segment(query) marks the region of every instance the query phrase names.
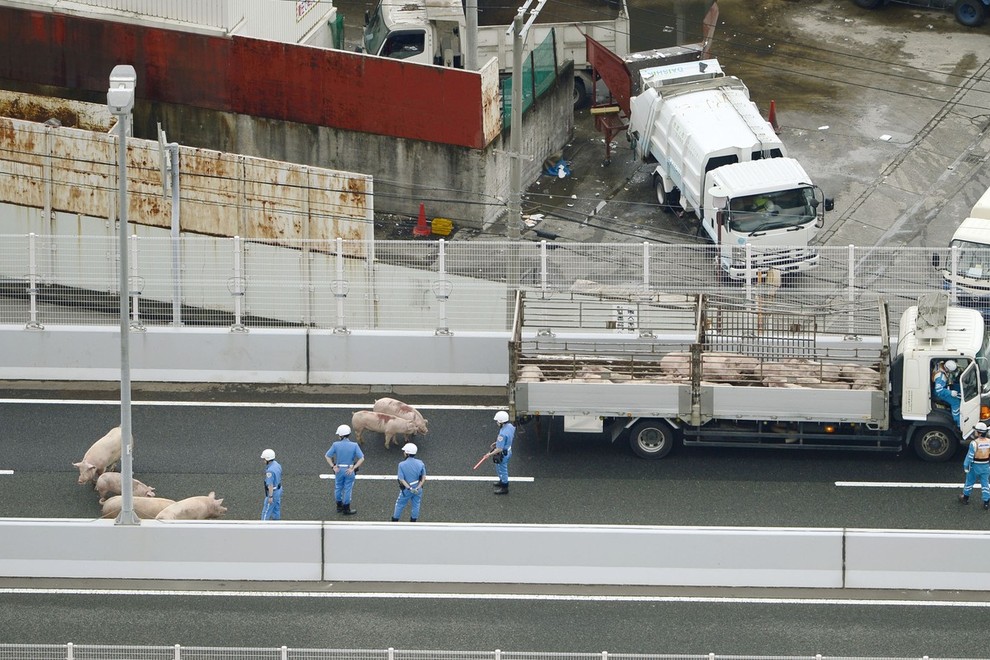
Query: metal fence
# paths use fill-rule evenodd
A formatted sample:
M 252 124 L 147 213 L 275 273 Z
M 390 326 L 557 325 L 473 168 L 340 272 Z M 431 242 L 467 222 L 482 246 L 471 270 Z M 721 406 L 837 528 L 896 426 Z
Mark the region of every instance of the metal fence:
M 194 325 L 247 330 L 251 328 L 310 327 L 346 332 L 352 330 L 400 330 L 451 333 L 462 331 L 511 331 L 514 286 L 547 299 L 562 299 L 577 293 L 631 302 L 664 294 L 705 294 L 740 303 L 788 305 L 796 310 L 874 305 L 879 297 L 888 302 L 893 335 L 902 312 L 924 293 L 945 288 L 962 303 L 981 306 L 983 301 L 956 290 L 933 264 L 933 254 L 945 268 L 959 263 L 959 253 L 950 248 L 818 247 L 820 266 L 812 271 L 777 278 L 756 274 L 742 282 L 726 280 L 717 267 L 717 248 L 705 245 L 611 244 L 487 241 L 251 241 L 240 238 L 188 237 L 134 237 L 129 240 L 129 295 L 132 325 Z M 116 325 L 119 321 L 116 237 L 103 236 L 46 236 L 28 234 L 0 236 L 0 323 L 39 327 L 62 324 Z
M 0 644 L 0 660 L 180 660 L 184 659 L 209 660 L 252 659 L 263 660 L 607 660 L 729 660 L 772 658 L 779 660 L 868 660 L 850 656 L 747 656 L 710 654 L 702 655 L 674 654 L 627 654 L 606 652 L 584 653 L 479 651 L 405 650 L 393 649 L 348 650 L 279 648 L 232 648 L 175 646 L 135 646 L 79 645 L 69 643 L 44 645 L 14 644 Z M 907 660 L 911 659 L 873 657 L 869 660 Z M 921 660 L 928 660 L 929 656 L 921 656 Z

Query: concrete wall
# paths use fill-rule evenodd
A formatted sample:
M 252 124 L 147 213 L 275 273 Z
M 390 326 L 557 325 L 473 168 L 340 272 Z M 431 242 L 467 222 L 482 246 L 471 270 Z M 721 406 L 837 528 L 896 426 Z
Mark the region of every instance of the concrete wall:
M 348 581 L 728 587 L 850 588 L 989 590 L 990 576 L 977 561 L 958 561 L 965 557 L 986 557 L 990 551 L 990 532 L 718 527 L 613 526 L 489 524 L 200 521 L 143 521 L 137 526 L 118 526 L 111 520 L 56 520 L 0 518 L 0 577 Z M 281 548 L 277 554 L 267 551 L 273 544 Z M 931 562 L 932 557 L 957 559 Z M 510 573 L 497 569 L 512 564 Z

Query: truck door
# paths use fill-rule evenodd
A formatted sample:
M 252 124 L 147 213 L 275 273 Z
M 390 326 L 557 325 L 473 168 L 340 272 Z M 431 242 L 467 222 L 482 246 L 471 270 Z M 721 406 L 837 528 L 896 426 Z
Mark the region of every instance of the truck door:
M 972 431 L 976 423 L 980 421 L 981 392 L 978 365 L 976 361 L 971 361 L 960 377 L 958 383 L 960 398 L 960 425 L 963 437 L 967 437 Z

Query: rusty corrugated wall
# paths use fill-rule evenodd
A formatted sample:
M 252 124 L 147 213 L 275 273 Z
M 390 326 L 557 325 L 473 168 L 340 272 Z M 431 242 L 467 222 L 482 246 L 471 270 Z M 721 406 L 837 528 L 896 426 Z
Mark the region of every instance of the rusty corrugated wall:
M 482 77 L 478 73 L 439 67 L 429 67 L 352 53 L 234 36 L 228 38 L 0 6 L 0 78 L 105 94 L 111 69 L 119 63 L 133 64 L 138 75 L 137 98 L 150 101 L 192 106 L 275 119 L 479 149 L 485 147 L 499 132 L 484 109 Z

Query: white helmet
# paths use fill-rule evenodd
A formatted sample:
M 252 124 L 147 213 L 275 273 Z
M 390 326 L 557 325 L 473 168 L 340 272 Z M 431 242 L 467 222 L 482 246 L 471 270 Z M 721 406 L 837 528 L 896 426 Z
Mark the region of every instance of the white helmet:
M 505 411 L 501 410 L 495 413 L 494 419 L 497 423 L 501 424 L 505 423 L 509 421 L 509 414 Z
M 978 432 L 982 433 L 986 433 L 990 428 L 987 424 L 981 421 L 976 424 L 974 428 Z
M 955 361 L 950 359 L 944 363 L 945 369 L 949 372 L 953 372 L 957 370 L 957 365 Z
M 405 444 L 402 448 L 402 450 L 405 454 L 412 455 L 417 454 L 418 449 L 416 445 L 410 442 Z
M 337 427 L 336 433 L 339 437 L 343 437 L 347 436 L 351 434 L 351 429 L 347 424 L 343 424 Z
M 267 461 L 275 460 L 275 453 L 271 448 L 263 450 L 261 454 L 261 458 Z

